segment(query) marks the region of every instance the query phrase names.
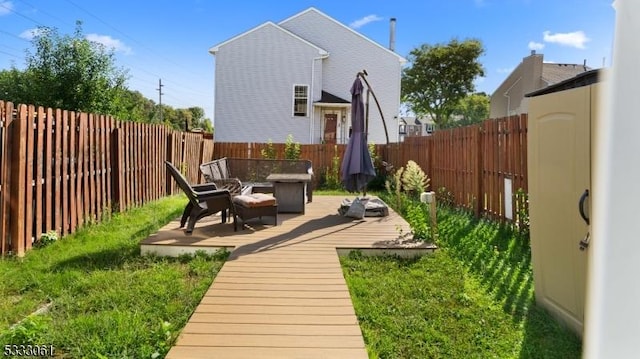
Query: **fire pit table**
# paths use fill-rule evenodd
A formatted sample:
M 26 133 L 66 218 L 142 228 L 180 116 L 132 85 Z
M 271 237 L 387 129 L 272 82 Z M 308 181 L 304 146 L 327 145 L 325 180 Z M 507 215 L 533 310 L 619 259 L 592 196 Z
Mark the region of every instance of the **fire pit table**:
M 305 213 L 305 187 L 311 180 L 311 174 L 291 173 L 271 173 L 266 179 L 273 184 L 274 194 L 278 203 L 278 213 Z

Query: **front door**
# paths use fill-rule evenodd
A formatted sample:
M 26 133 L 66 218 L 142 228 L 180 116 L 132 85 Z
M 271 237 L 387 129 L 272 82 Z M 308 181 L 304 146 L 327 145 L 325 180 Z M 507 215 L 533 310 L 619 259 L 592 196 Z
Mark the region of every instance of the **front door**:
M 323 135 L 324 143 L 329 144 L 336 144 L 337 126 L 337 114 L 324 114 L 324 121 L 325 122 L 324 129 L 324 133 Z

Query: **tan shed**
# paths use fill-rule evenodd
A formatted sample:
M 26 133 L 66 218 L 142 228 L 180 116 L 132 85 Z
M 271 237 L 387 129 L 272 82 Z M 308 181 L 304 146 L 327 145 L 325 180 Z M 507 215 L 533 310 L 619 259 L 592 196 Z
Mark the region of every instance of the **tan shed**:
M 601 85 L 597 83 L 600 73 L 595 69 L 558 84 L 530 94 L 528 125 L 528 169 L 531 243 L 536 302 L 574 330 L 578 335 L 582 336 L 585 310 L 586 282 L 588 266 L 588 244 L 590 233 L 589 219 L 590 207 L 589 195 L 592 185 L 593 135 L 597 126 L 598 100 Z

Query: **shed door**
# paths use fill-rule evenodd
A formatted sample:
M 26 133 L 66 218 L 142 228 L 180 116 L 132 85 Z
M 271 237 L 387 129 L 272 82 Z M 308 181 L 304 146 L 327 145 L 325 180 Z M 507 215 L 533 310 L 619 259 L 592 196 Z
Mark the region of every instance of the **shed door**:
M 579 250 L 579 242 L 586 234 L 589 228 L 578 212 L 578 202 L 585 189 L 590 189 L 590 156 L 591 88 L 588 86 L 531 98 L 529 110 L 529 183 L 532 257 L 534 270 L 536 301 L 566 322 L 578 333 L 582 333 L 586 288 L 587 252 Z

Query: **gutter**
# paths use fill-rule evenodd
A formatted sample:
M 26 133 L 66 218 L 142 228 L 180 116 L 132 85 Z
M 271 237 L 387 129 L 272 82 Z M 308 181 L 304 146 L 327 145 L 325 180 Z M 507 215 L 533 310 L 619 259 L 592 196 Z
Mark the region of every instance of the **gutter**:
M 309 130 L 309 144 L 313 144 L 313 139 L 314 131 L 313 133 L 315 118 L 315 109 L 313 105 L 314 88 L 315 70 L 315 64 L 317 60 L 321 60 L 325 59 L 329 57 L 329 53 L 324 51 L 321 55 L 312 59 L 311 70 L 311 80 L 310 93 L 308 97 L 309 101 L 308 105 L 310 113 Z

